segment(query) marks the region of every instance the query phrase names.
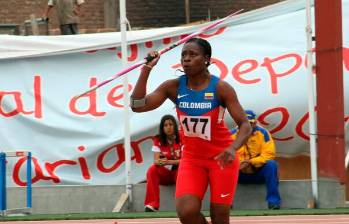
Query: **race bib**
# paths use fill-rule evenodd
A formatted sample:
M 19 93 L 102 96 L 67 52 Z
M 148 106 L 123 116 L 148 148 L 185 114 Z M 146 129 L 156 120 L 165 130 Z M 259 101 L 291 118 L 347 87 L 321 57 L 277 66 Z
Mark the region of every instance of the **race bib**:
M 211 140 L 211 118 L 208 116 L 185 116 L 181 115 L 179 119 L 182 126 L 183 127 L 184 135 L 188 137 L 198 137 L 207 140 Z

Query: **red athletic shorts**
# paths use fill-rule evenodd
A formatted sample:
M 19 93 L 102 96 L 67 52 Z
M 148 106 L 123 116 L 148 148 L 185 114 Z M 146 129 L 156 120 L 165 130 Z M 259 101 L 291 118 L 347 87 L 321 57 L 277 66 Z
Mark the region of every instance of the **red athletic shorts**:
M 210 183 L 211 203 L 215 203 L 231 205 L 233 201 L 238 179 L 239 167 L 239 159 L 236 154 L 234 161 L 228 165 L 223 169 L 220 168 L 216 160 L 212 159 L 199 159 L 185 158 L 183 157 L 180 161 L 176 186 L 176 199 L 186 194 L 196 195 L 202 200 L 205 194 L 208 185 Z

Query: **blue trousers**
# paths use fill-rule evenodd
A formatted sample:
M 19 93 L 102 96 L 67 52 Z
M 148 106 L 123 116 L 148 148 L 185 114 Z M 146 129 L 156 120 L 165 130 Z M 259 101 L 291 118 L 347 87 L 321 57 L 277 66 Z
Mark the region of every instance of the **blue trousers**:
M 278 167 L 277 162 L 273 160 L 268 160 L 265 165 L 258 169 L 256 173 L 250 174 L 239 173 L 239 177 L 238 182 L 244 184 L 260 184 L 265 183 L 266 185 L 267 191 L 266 200 L 268 203 L 268 205 L 279 205 L 280 207 L 281 200 L 278 187 L 279 183 L 278 172 Z

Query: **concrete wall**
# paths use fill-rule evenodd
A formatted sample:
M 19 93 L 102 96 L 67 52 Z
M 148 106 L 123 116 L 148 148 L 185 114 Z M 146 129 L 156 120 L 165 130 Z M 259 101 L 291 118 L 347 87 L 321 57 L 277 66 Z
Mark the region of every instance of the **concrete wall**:
M 84 213 L 111 212 L 120 196 L 125 190 L 125 186 L 119 185 L 112 185 L 106 186 L 67 186 L 45 187 L 34 187 L 32 196 L 33 204 L 32 214 L 53 214 Z M 308 204 L 312 197 L 311 192 L 311 182 L 308 180 L 300 180 L 296 181 L 280 181 L 280 192 L 282 199 L 282 208 L 307 208 Z M 267 205 L 265 201 L 265 185 L 239 185 L 235 196 L 234 209 L 267 209 Z M 319 182 L 319 207 L 326 208 L 345 207 L 345 193 L 344 186 L 336 182 L 328 180 L 323 180 Z M 174 186 L 161 186 L 160 207 L 160 211 L 175 211 L 174 196 Z M 9 188 L 7 196 L 8 204 L 9 209 L 25 207 L 25 188 Z M 145 184 L 138 184 L 133 186 L 133 204 L 130 209 L 133 211 L 144 211 L 143 203 L 145 192 Z M 203 202 L 203 210 L 209 210 L 209 197 L 207 193 Z M 122 209 L 125 210 L 127 206 Z

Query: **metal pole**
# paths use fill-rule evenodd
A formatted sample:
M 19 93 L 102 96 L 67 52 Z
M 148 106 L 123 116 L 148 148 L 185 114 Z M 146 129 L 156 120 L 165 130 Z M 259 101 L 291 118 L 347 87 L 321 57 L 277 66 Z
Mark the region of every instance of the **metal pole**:
M 6 154 L 2 152 L 0 154 L 0 209 L 3 213 L 5 209 L 6 211 L 6 203 L 7 205 L 6 198 Z
M 132 196 L 131 173 L 131 158 L 130 135 L 129 112 L 129 100 L 128 81 L 128 77 L 124 76 L 123 82 L 124 100 L 124 135 L 125 135 L 124 139 L 125 161 L 126 188 L 126 194 L 128 195 L 129 209 L 132 202 Z M 126 5 L 125 0 L 120 0 L 120 21 L 121 39 L 122 61 L 123 68 L 127 66 L 127 48 L 126 29 L 127 25 L 126 12 Z
M 32 171 L 31 166 L 32 156 L 31 152 L 28 152 L 27 159 L 27 208 L 32 208 Z
M 308 100 L 309 122 L 310 144 L 310 152 L 311 168 L 312 190 L 313 197 L 314 203 L 314 207 L 318 201 L 318 183 L 317 162 L 316 136 L 316 131 L 315 112 L 314 107 L 315 109 L 315 96 L 314 89 L 315 91 L 314 84 L 315 86 L 313 71 L 313 55 L 312 48 L 313 50 L 312 41 L 312 31 L 311 8 L 311 0 L 306 0 L 306 22 L 307 20 L 306 28 L 307 50 L 307 68 L 308 90 Z
M 31 14 L 30 16 L 31 26 L 32 31 L 32 35 L 39 35 L 39 29 L 38 24 L 36 19 L 35 14 Z
M 185 10 L 186 22 L 187 24 L 190 23 L 190 0 L 185 0 Z

